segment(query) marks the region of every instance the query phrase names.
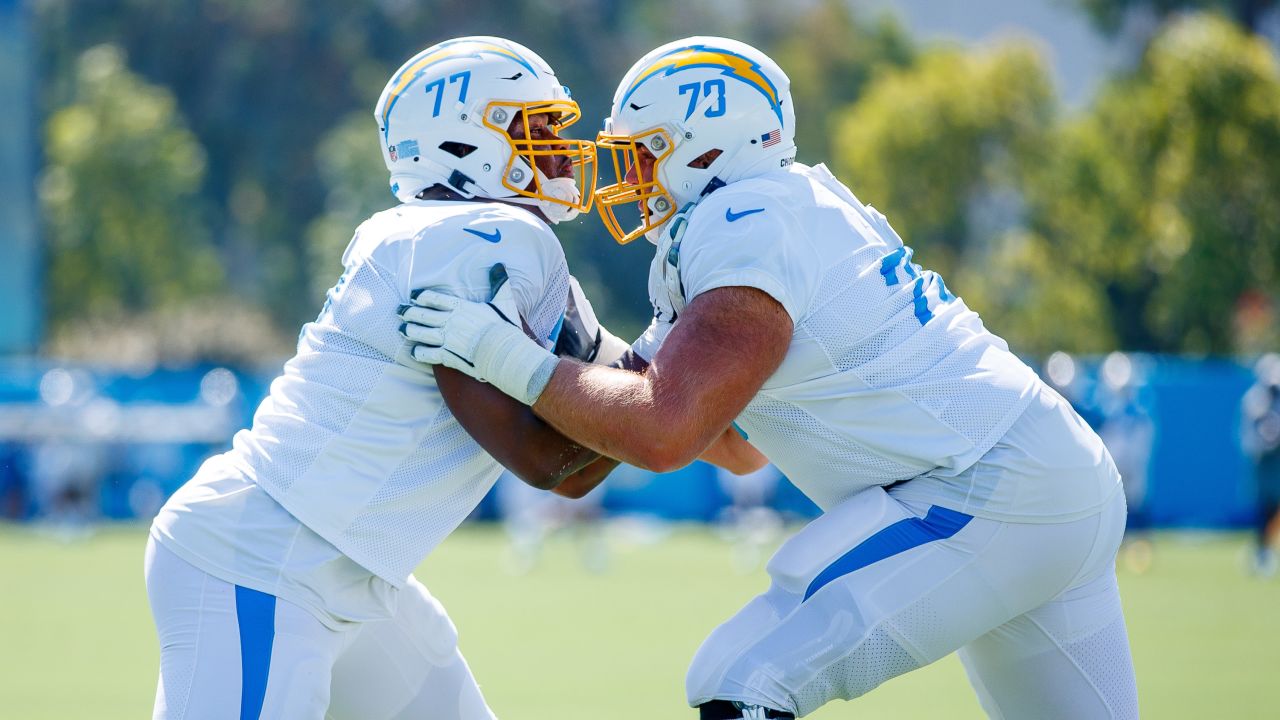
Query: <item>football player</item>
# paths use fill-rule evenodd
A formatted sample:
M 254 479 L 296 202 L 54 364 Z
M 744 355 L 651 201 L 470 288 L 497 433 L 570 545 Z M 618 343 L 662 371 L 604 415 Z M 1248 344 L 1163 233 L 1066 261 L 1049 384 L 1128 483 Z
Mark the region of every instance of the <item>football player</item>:
M 787 77 L 771 59 L 743 42 L 697 36 L 665 45 L 640 59 L 620 82 L 598 146 L 614 153 L 619 182 L 597 191 L 597 204 L 613 234 L 623 242 L 642 236 L 657 244 L 648 285 L 656 317 L 645 337 L 656 350 L 646 374 L 626 373 L 553 356 L 483 305 L 437 292 L 422 293 L 404 314 L 415 357 L 488 378 L 566 435 L 604 454 L 662 472 L 687 464 L 728 427 L 736 427 L 825 512 L 785 543 L 767 565 L 772 585 L 706 638 L 687 675 L 688 702 L 706 719 L 800 717 L 837 698 L 854 698 L 895 677 L 958 651 L 980 702 L 992 718 L 1137 718 L 1136 688 L 1113 563 L 1126 521 L 1120 478 L 1103 444 L 1067 403 L 1006 347 L 935 273 L 922 268 L 883 215 L 860 201 L 825 168 L 795 163 L 795 121 Z
M 1242 402 L 1242 421 L 1241 435 L 1243 448 L 1253 463 L 1256 493 L 1257 511 L 1253 535 L 1253 550 L 1249 568 L 1255 574 L 1262 577 L 1274 576 L 1280 563 L 1275 545 L 1280 532 L 1280 355 L 1269 353 L 1259 358 L 1254 367 L 1256 380 L 1246 393 Z
M 358 228 L 343 257 L 344 270 L 315 321 L 303 327 L 296 351 L 256 412 L 252 427 L 236 434 L 231 451 L 212 458 L 167 503 L 153 522 L 146 553 L 146 584 L 162 650 L 155 718 L 400 718 L 477 719 L 493 717 L 457 645 L 457 631 L 441 604 L 410 573 L 475 508 L 506 466 L 528 483 L 548 489 L 567 479 L 594 486 L 616 463 L 563 438 L 515 400 L 459 372 L 420 366 L 409 357 L 396 312 L 414 287 L 433 286 L 495 306 L 542 348 L 601 363 L 617 361 L 629 348 L 601 328 L 568 271 L 561 247 L 548 226 L 589 208 L 595 177 L 593 143 L 559 137 L 580 113 L 550 66 L 528 49 L 497 37 L 467 37 L 435 45 L 414 56 L 392 76 L 375 108 L 375 120 L 398 206 L 375 215 Z

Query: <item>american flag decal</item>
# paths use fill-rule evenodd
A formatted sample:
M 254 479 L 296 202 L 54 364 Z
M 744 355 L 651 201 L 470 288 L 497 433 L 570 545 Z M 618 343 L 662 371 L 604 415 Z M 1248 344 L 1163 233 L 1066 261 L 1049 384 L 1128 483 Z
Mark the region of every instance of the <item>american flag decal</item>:
M 780 140 L 780 129 L 775 129 L 770 132 L 761 136 L 762 146 L 763 148 L 767 148 L 779 144 Z

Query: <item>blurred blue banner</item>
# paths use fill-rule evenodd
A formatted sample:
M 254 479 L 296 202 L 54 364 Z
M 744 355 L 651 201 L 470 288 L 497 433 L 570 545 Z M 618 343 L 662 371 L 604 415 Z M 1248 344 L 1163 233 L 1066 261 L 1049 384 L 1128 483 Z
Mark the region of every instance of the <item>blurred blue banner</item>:
M 1148 473 L 1151 479 L 1146 509 L 1154 526 L 1211 527 L 1240 526 L 1252 521 L 1255 503 L 1252 470 L 1242 450 L 1240 432 L 1241 400 L 1254 378 L 1249 370 L 1234 363 L 1213 361 L 1162 360 L 1150 379 L 1152 414 L 1156 429 Z
M 210 365 L 129 371 L 0 358 L 0 519 L 145 519 L 211 455 L 229 448 L 232 434 L 249 423 L 278 366 L 259 373 Z M 1124 355 L 1121 375 L 1113 371 L 1110 383 L 1101 359 L 1078 359 L 1063 391 L 1106 441 L 1126 481 L 1133 527 L 1238 528 L 1248 526 L 1256 512 L 1252 470 L 1240 442 L 1241 401 L 1254 377 L 1248 368 L 1234 362 Z M 740 481 L 699 462 L 665 476 L 623 465 L 605 482 L 604 511 L 614 514 L 644 514 L 671 520 L 714 521 L 745 501 L 767 505 L 788 518 L 816 516 L 817 509 L 781 476 Z M 491 497 L 476 516 L 494 518 L 496 511 Z

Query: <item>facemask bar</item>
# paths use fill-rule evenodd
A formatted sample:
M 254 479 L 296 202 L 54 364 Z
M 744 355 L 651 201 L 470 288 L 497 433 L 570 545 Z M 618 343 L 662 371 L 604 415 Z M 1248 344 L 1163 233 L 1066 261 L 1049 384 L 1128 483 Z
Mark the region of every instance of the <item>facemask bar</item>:
M 595 193 L 600 215 L 607 229 L 619 244 L 626 244 L 665 223 L 676 211 L 674 200 L 658 179 L 658 169 L 662 161 L 673 152 L 670 135 L 660 128 L 635 136 L 600 133 L 597 137 L 597 146 L 609 150 L 613 161 L 615 183 L 599 189 Z M 640 224 L 636 227 L 625 230 L 614 208 L 632 203 L 637 204 L 640 214 Z M 639 148 L 642 144 L 655 157 L 651 171 L 652 178 L 641 178 Z M 635 168 L 637 182 L 633 185 L 626 180 L 630 168 Z
M 585 213 L 590 210 L 595 195 L 597 158 L 596 146 L 592 141 L 564 138 L 551 139 L 511 138 L 507 131 L 517 114 L 528 135 L 531 115 L 550 113 L 555 119 L 546 125 L 558 137 L 565 128 L 577 122 L 581 115 L 578 105 L 572 99 L 531 102 L 494 101 L 486 107 L 483 124 L 506 139 L 512 150 L 512 154 L 503 170 L 502 185 L 518 195 L 569 207 Z M 577 203 L 543 193 L 544 174 L 537 172 L 536 158 L 551 156 L 569 157 L 573 166 L 573 178 L 580 192 L 580 199 Z

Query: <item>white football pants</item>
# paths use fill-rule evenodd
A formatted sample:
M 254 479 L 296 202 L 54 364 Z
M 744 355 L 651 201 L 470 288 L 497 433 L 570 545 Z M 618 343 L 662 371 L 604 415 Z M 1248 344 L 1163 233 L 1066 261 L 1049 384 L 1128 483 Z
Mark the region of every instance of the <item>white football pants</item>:
M 457 646 L 457 633 L 443 606 L 415 578 L 399 593 L 396 614 L 389 620 L 355 624 L 343 632 L 329 629 L 303 608 L 287 601 L 217 579 L 149 539 L 145 565 L 148 594 L 161 646 L 160 674 L 153 717 L 157 720 L 286 718 L 290 720 L 409 720 L 493 720 L 493 716 Z
M 687 695 L 692 707 L 713 699 L 744 701 L 804 715 L 834 699 L 853 699 L 894 677 L 931 663 L 957 650 L 985 712 L 992 718 L 1055 720 L 1138 717 L 1136 686 L 1113 562 L 1125 525 L 1124 497 L 1118 491 L 1102 512 L 1073 522 L 1042 524 L 1011 523 L 973 517 L 938 507 L 901 502 L 879 487 L 857 494 L 809 524 L 780 548 L 768 565 L 772 586 L 712 633 L 696 654 L 687 677 Z

